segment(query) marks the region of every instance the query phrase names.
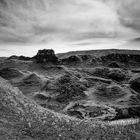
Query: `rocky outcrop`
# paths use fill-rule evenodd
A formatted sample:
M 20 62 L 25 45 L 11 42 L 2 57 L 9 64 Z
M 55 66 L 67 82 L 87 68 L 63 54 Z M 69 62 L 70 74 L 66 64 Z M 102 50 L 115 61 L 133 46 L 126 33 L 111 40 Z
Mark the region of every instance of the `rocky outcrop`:
M 54 50 L 50 49 L 45 49 L 43 50 L 39 50 L 36 56 L 32 57 L 36 60 L 37 63 L 50 63 L 57 64 L 58 63 L 58 59 L 55 54 Z

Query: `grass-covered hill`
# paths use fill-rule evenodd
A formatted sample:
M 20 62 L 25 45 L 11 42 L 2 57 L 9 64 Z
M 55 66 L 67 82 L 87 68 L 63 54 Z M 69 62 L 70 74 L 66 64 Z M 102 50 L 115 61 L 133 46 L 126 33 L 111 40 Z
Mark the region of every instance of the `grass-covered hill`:
M 8 58 L 4 58 L 0 59 L 0 139 L 5 140 L 13 140 L 17 139 L 22 140 L 64 140 L 95 140 L 140 140 L 140 125 L 139 121 L 140 113 L 140 56 L 139 52 L 124 50 L 113 50 L 93 51 L 83 52 L 64 54 L 58 57 L 53 50 L 41 50 L 36 55 L 31 58 L 22 56 L 12 56 Z
M 82 139 L 82 140 L 89 139 L 94 139 L 99 140 L 97 139 L 111 140 L 116 139 L 121 140 L 134 139 L 132 140 L 139 138 L 139 125 L 138 120 L 133 120 L 127 121 L 123 123 L 115 122 L 111 124 L 102 122 L 76 119 L 71 117 L 54 112 L 48 109 L 45 109 L 38 105 L 33 101 L 32 101 L 23 95 L 18 89 L 11 86 L 8 82 L 1 78 L 0 79 L 0 139 L 7 140 L 13 140 L 17 139 L 22 140 L 59 140 L 57 139 L 63 140 L 67 139 L 68 140 L 75 139 L 73 140 Z

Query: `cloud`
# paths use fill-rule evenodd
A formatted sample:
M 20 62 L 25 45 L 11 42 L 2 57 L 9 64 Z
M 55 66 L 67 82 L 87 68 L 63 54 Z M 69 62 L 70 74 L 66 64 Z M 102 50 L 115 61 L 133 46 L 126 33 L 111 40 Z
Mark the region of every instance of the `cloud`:
M 140 31 L 140 1 L 136 0 L 131 1 L 133 0 L 123 3 L 122 8 L 123 9 L 119 11 L 119 12 L 121 16 L 121 20 L 123 24 L 129 27 L 131 27 L 136 30 Z
M 102 0 L 104 1 L 109 5 L 115 10 L 117 11 L 119 18 L 120 22 L 122 25 L 131 29 L 133 29 L 138 32 L 140 31 L 140 1 L 138 0 L 116 0 L 118 1 L 114 0 Z
M 128 33 L 132 34 L 131 28 L 135 29 L 140 28 L 139 23 L 139 12 L 137 4 L 138 0 L 124 0 L 122 3 L 122 0 L 118 0 L 116 4 L 116 0 L 52 0 L 51 1 L 47 0 L 0 0 L 0 42 L 5 43 L 13 42 L 18 43 L 41 43 L 56 42 L 59 40 L 63 42 L 70 42 L 78 40 L 84 40 L 89 39 L 106 37 L 108 38 L 112 37 L 127 36 Z M 130 8 L 133 2 L 134 6 L 135 5 L 132 9 Z

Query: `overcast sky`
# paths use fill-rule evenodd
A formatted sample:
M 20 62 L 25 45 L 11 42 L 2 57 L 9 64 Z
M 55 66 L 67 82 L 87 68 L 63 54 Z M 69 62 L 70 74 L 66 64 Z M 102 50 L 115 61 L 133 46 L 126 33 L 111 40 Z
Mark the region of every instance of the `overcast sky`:
M 139 49 L 139 45 L 132 47 L 128 45 L 124 45 L 127 41 L 134 38 L 139 37 L 140 33 L 140 0 L 0 0 L 0 55 L 22 54 L 29 55 L 33 55 L 38 49 L 47 48 L 52 48 L 56 50 L 56 52 L 64 52 L 73 50 L 94 49 L 114 48 Z

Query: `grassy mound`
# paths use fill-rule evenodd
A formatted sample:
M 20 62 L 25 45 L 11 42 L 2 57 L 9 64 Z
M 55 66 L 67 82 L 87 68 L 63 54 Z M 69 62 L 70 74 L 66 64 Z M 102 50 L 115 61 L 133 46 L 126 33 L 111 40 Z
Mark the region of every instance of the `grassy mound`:
M 67 58 L 61 59 L 61 62 L 64 64 L 69 64 L 67 65 L 72 64 L 76 64 L 81 62 L 81 58 L 80 57 L 76 55 L 73 55 Z
M 40 91 L 40 90 L 42 86 L 42 79 L 34 73 L 32 74 L 30 74 L 24 78 L 18 83 L 17 84 L 16 86 L 20 88 L 19 89 L 23 92 L 23 94 L 27 95 L 27 93 L 30 94 L 28 93 L 32 93 Z
M 24 75 L 16 69 L 12 68 L 4 68 L 0 70 L 0 76 L 7 80 L 10 80 L 14 78 L 18 78 Z
M 110 85 L 102 84 L 98 86 L 97 85 L 95 92 L 92 94 L 96 94 L 95 95 L 107 98 L 108 100 L 113 99 L 117 99 L 122 97 L 128 94 L 126 89 L 121 87 L 122 86 L 116 85 Z
M 83 83 L 78 80 L 80 79 L 75 79 L 75 78 L 67 74 L 63 76 L 58 79 L 56 84 L 58 88 L 57 91 L 59 94 L 56 99 L 57 101 L 62 102 L 66 102 L 70 100 L 72 100 L 76 98 L 76 99 L 80 98 L 78 99 L 85 97 L 84 91 L 86 88 L 84 84 L 81 84 Z
M 117 62 L 113 62 L 109 64 L 108 67 L 113 68 L 120 68 L 119 64 Z
M 103 78 L 107 78 L 107 74 L 109 73 L 109 68 L 103 67 L 95 67 L 97 68 L 90 69 L 89 68 L 87 72 L 89 72 L 87 73 L 93 76 L 102 77 Z
M 45 101 L 49 99 L 50 98 L 45 95 L 40 93 L 37 93 L 34 97 L 35 100 L 38 100 Z
M 111 69 L 113 70 L 109 70 L 111 71 L 107 74 L 108 78 L 113 79 L 111 80 L 120 81 L 118 82 L 125 80 L 126 76 L 124 72 L 121 71 L 123 70 L 117 69 Z

